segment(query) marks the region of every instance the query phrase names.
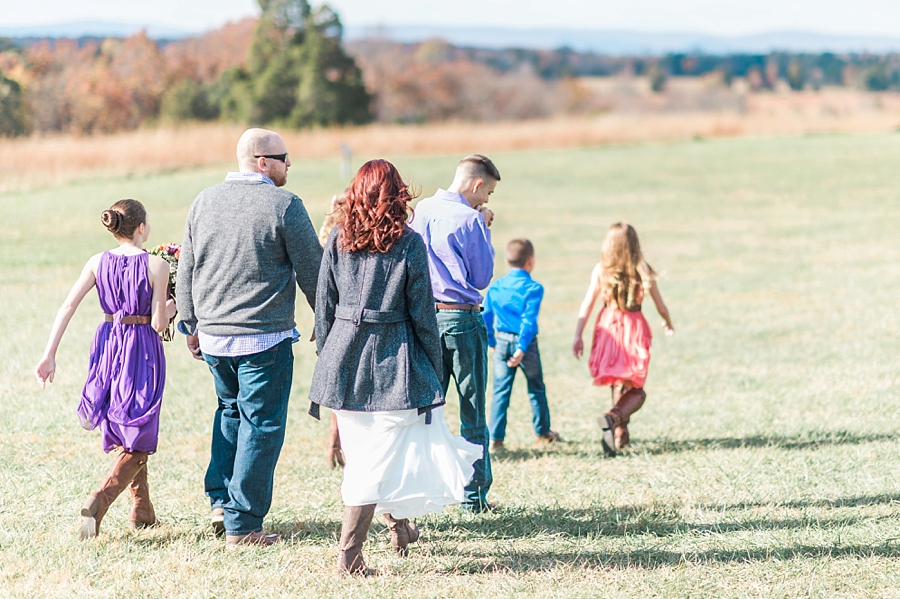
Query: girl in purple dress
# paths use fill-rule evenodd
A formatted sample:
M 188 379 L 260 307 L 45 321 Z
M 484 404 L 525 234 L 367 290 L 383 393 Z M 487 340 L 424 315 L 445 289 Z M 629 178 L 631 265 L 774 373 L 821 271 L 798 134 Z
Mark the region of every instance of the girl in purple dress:
M 88 261 L 57 315 L 43 356 L 34 373 L 42 387 L 53 381 L 56 369 L 55 356 L 65 330 L 82 299 L 95 286 L 106 319 L 97 329 L 90 351 L 88 374 L 77 412 L 84 429 L 101 428 L 104 452 L 121 447 L 121 452 L 98 490 L 90 494 L 80 512 L 84 519 L 79 530 L 82 540 L 98 535 L 101 520 L 116 497 L 129 486 L 134 503 L 129 519 L 133 527 L 153 526 L 157 521 L 149 495 L 146 466 L 148 455 L 156 452 L 160 406 L 165 380 L 165 359 L 159 334 L 175 314 L 175 301 L 166 298 L 170 265 L 161 258 L 147 254 L 142 247 L 149 237 L 150 227 L 144 206 L 135 200 L 125 198 L 101 214 L 101 221 L 120 243 L 118 248 L 94 256 Z

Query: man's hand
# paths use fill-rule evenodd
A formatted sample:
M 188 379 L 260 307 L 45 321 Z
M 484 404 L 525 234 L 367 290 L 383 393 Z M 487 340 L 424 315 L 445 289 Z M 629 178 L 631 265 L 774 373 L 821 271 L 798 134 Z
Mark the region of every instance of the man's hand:
M 487 226 L 490 227 L 494 219 L 494 213 L 488 208 L 483 204 L 480 204 L 476 209 L 483 217 Z
M 203 356 L 199 344 L 199 338 L 196 334 L 194 335 L 186 335 L 186 340 L 187 346 L 190 352 L 195 359 L 199 360 L 203 360 Z
M 525 354 L 521 349 L 517 349 L 511 358 L 508 359 L 507 362 L 508 367 L 512 368 L 516 368 L 521 362 Z
M 316 340 L 316 336 L 315 329 L 313 329 L 313 330 L 310 337 L 309 342 L 315 342 Z

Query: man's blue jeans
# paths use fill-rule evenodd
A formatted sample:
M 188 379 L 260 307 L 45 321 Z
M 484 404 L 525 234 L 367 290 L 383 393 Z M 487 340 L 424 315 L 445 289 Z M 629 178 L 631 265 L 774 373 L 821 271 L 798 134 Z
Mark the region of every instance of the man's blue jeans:
M 531 341 L 518 367 L 512 368 L 507 365 L 507 361 L 517 351 L 518 335 L 502 332 L 497 332 L 493 360 L 494 379 L 493 384 L 493 397 L 491 406 L 490 439 L 496 441 L 504 441 L 507 423 L 507 413 L 516 372 L 520 367 L 526 376 L 527 388 L 533 416 L 533 427 L 536 435 L 541 436 L 550 433 L 550 417 L 545 387 L 543 382 L 541 361 L 536 337 Z
M 446 396 L 452 375 L 459 397 L 461 427 L 460 433 L 467 441 L 483 446 L 483 458 L 474 463 L 475 472 L 465 491 L 466 500 L 462 507 L 477 514 L 487 507 L 487 494 L 492 482 L 489 449 L 489 439 L 486 416 L 487 354 L 487 331 L 481 313 L 457 310 L 441 310 L 436 314 L 442 341 L 443 361 L 443 389 Z
M 292 380 L 293 358 L 291 339 L 286 339 L 268 350 L 252 355 L 237 357 L 219 357 L 204 355 L 214 379 L 218 402 L 212 433 L 211 458 L 205 479 L 205 489 L 213 507 L 223 507 L 226 534 L 241 535 L 262 531 L 263 520 L 271 507 L 274 472 L 284 440 L 288 403 Z

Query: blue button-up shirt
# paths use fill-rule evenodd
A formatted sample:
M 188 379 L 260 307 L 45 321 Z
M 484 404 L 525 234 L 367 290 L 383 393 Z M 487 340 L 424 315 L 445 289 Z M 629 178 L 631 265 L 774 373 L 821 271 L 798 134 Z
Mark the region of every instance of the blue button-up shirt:
M 421 200 L 415 207 L 411 228 L 422 236 L 427 249 L 434 299 L 439 302 L 475 305 L 481 303 L 483 298 L 479 291 L 487 287 L 493 275 L 494 255 L 490 233 L 482 215 L 470 206 L 466 199 L 460 194 L 439 189 L 434 196 Z
M 509 274 L 495 281 L 488 289 L 483 314 L 488 333 L 489 346 L 494 347 L 496 343 L 493 329 L 518 335 L 518 349 L 524 353 L 538 332 L 537 320 L 544 291 L 542 285 L 532 279 L 527 271 L 517 268 L 511 268 Z

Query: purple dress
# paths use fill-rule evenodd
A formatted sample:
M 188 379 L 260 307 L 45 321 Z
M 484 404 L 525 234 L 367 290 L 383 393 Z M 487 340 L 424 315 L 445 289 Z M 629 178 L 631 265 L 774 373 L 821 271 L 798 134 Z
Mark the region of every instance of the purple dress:
M 122 316 L 151 314 L 152 292 L 148 274 L 148 254 L 128 256 L 105 252 L 101 257 L 97 271 L 96 284 L 100 305 L 104 313 L 114 315 L 114 322 L 103 322 L 98 328 L 90 350 L 89 371 L 78 409 L 79 418 L 83 427 L 90 430 L 100 426 L 104 451 L 108 452 L 118 446 L 128 451 L 156 452 L 158 437 L 159 415 L 165 380 L 165 358 L 160 337 L 149 324 L 123 325 L 120 321 Z

